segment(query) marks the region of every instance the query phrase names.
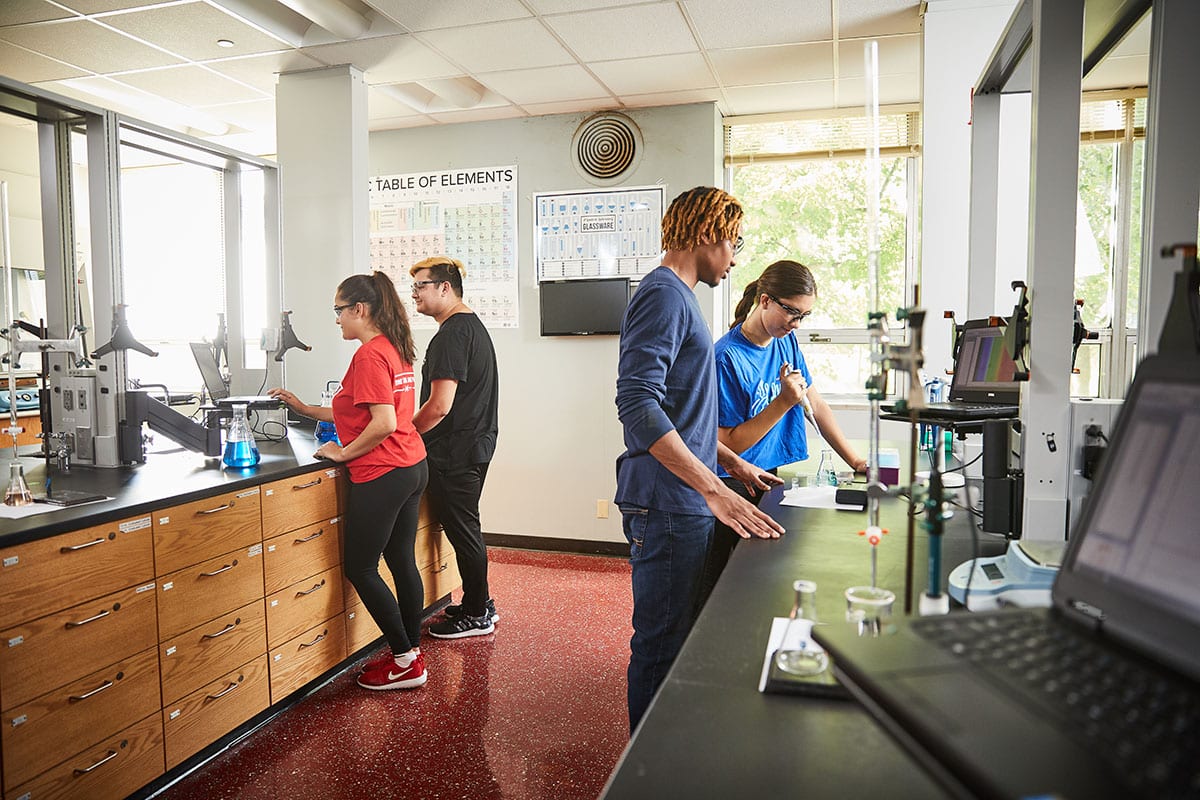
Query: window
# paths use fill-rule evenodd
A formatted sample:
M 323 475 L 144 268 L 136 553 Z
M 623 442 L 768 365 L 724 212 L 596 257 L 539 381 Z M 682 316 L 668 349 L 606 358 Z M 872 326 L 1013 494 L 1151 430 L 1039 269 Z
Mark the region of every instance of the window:
M 867 315 L 872 309 L 869 294 L 866 194 L 869 162 L 865 157 L 870 135 L 866 121 L 857 111 L 855 116 L 763 121 L 731 119 L 726 121 L 726 158 L 730 190 L 747 210 L 742 232 L 746 242 L 729 282 L 729 315 L 745 289 L 771 262 L 786 258 L 800 261 L 812 270 L 818 287 L 818 299 L 812 314 L 796 332 L 812 372 L 820 376 L 822 394 L 863 394 L 871 369 Z M 879 309 L 892 314 L 907 303 L 915 258 L 919 114 L 910 108 L 887 109 L 881 114 L 879 228 L 880 254 Z

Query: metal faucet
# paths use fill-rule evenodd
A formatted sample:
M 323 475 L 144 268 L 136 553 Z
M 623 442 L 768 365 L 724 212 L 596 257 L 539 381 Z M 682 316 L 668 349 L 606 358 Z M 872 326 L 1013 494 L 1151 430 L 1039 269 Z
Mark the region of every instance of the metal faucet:
M 58 470 L 62 472 L 70 472 L 71 443 L 73 438 L 71 434 L 64 432 L 53 432 L 46 435 L 51 454 L 55 457 Z

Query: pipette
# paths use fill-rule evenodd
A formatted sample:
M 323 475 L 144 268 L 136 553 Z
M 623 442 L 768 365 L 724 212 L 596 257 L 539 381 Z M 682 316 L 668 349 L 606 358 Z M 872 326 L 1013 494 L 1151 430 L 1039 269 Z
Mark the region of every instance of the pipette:
M 814 428 L 819 436 L 823 439 L 823 435 L 819 426 L 815 419 L 811 404 L 806 393 L 802 399 L 802 408 L 805 417 Z M 784 368 L 784 377 L 792 373 L 791 365 L 785 363 Z

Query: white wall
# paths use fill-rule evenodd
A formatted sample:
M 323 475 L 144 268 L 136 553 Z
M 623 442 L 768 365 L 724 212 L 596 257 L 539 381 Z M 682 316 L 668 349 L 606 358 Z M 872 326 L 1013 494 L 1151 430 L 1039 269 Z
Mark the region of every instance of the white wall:
M 571 114 L 371 133 L 369 165 L 371 175 L 516 164 L 518 168 L 518 255 L 520 322 L 518 329 L 492 329 L 500 370 L 500 427 L 498 447 L 488 478 L 481 509 L 483 528 L 487 533 L 623 542 L 618 511 L 610 506 L 609 519 L 596 520 L 596 500 L 611 501 L 615 490 L 615 460 L 624 448 L 614 402 L 618 338 L 614 336 L 542 338 L 539 334 L 539 301 L 532 252 L 532 193 L 592 187 L 571 165 L 571 138 L 587 114 Z M 713 104 L 624 111 L 641 129 L 645 145 L 642 160 L 625 185 L 665 184 L 667 200 L 696 185 L 720 185 L 721 120 Z M 712 309 L 712 290 L 699 286 L 701 308 Z M 417 343 L 420 356 L 433 333 L 417 331 Z M 470 263 L 464 296 L 470 304 Z
M 924 22 L 922 185 L 922 304 L 928 311 L 924 335 L 926 372 L 940 375 L 951 366 L 949 320 L 942 319 L 942 310 L 954 310 L 962 321 L 966 312 L 968 264 L 971 90 L 1008 21 L 1015 0 L 929 0 Z M 1001 156 L 1002 172 L 1010 169 Z M 998 238 L 1003 240 L 1007 234 L 1002 228 Z M 1023 218 L 1021 229 L 1029 227 Z

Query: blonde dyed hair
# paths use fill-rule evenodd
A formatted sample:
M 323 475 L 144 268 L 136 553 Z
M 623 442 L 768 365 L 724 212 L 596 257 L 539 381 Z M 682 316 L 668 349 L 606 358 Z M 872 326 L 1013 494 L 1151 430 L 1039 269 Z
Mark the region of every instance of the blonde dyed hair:
M 733 196 L 722 190 L 714 187 L 696 187 L 677 196 L 671 203 L 662 221 L 662 249 L 667 250 L 689 250 L 703 243 L 712 244 L 726 239 L 735 240 L 743 215 L 742 206 Z
M 445 256 L 433 256 L 422 260 L 414 264 L 410 269 L 410 275 L 414 276 L 421 270 L 429 270 L 431 280 L 449 282 L 457 297 L 461 298 L 463 294 L 463 279 L 466 275 L 466 267 L 461 261 Z

